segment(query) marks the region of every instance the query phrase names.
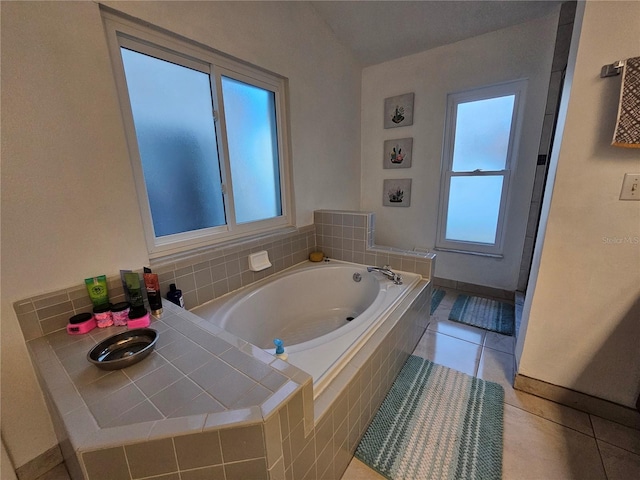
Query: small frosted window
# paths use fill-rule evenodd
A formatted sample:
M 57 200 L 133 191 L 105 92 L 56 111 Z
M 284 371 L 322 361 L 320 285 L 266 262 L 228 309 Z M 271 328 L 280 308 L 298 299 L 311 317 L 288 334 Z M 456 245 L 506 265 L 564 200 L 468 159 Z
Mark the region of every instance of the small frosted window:
M 126 49 L 121 47 L 122 57 L 138 143 L 139 150 L 155 233 L 158 237 L 223 225 L 226 223 L 222 191 L 209 75 L 198 71 Z
M 500 208 L 503 180 L 503 176 L 462 176 L 451 178 L 446 229 L 446 239 L 450 240 L 493 244 L 496 239 L 496 233 Z
M 507 157 L 514 105 L 515 95 L 510 95 L 488 99 L 457 104 L 455 139 L 452 170 L 458 172 L 470 172 L 478 169 L 486 171 L 499 171 L 505 168 Z
M 223 76 L 222 83 L 229 154 L 230 161 L 236 221 L 242 223 L 272 218 L 282 215 L 275 103 L 275 94 L 270 91 Z

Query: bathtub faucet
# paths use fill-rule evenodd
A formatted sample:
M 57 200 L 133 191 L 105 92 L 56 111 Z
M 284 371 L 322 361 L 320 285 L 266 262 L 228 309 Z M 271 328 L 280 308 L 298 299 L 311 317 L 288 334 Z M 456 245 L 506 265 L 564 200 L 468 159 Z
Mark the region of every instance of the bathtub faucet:
M 394 282 L 397 286 L 402 284 L 402 277 L 391 270 L 388 265 L 386 265 L 382 267 L 367 267 L 367 272 L 377 272 L 381 273 Z

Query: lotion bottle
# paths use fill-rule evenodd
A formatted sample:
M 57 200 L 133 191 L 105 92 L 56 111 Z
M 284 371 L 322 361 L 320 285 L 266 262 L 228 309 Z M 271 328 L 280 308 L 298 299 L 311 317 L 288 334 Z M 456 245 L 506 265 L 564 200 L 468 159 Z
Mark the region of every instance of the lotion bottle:
M 176 284 L 170 284 L 170 289 L 167 295 L 167 299 L 173 303 L 184 309 L 184 301 L 181 289 L 177 289 Z

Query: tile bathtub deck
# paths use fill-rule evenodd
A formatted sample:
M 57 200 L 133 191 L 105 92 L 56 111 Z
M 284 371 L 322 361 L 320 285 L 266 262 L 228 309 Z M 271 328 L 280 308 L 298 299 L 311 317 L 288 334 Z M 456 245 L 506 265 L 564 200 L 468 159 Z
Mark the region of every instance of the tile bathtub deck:
M 640 477 L 640 431 L 513 389 L 512 382 L 514 375 L 514 338 L 449 321 L 448 316 L 459 291 L 444 289 L 447 293 L 432 316 L 430 325 L 413 353 L 434 362 L 502 385 L 505 391 L 504 426 L 503 479 L 532 480 L 592 479 L 621 480 Z M 380 480 L 384 478 L 354 457 L 341 480 Z

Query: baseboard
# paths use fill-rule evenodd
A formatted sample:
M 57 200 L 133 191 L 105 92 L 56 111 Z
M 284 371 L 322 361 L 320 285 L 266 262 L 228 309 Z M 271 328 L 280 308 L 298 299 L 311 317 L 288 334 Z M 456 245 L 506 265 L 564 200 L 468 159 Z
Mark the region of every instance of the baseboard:
M 499 300 L 506 300 L 514 302 L 514 296 L 515 292 L 486 286 L 479 285 L 447 279 L 435 277 L 433 279 L 434 286 L 437 286 L 459 290 L 463 292 L 490 297 Z
M 19 480 L 34 480 L 48 472 L 63 462 L 63 457 L 59 445 L 54 446 L 16 469 L 16 475 Z
M 640 413 L 632 408 L 628 407 L 563 387 L 555 385 L 519 374 L 516 374 L 514 385 L 515 389 L 541 397 L 576 409 L 591 414 L 640 430 Z

